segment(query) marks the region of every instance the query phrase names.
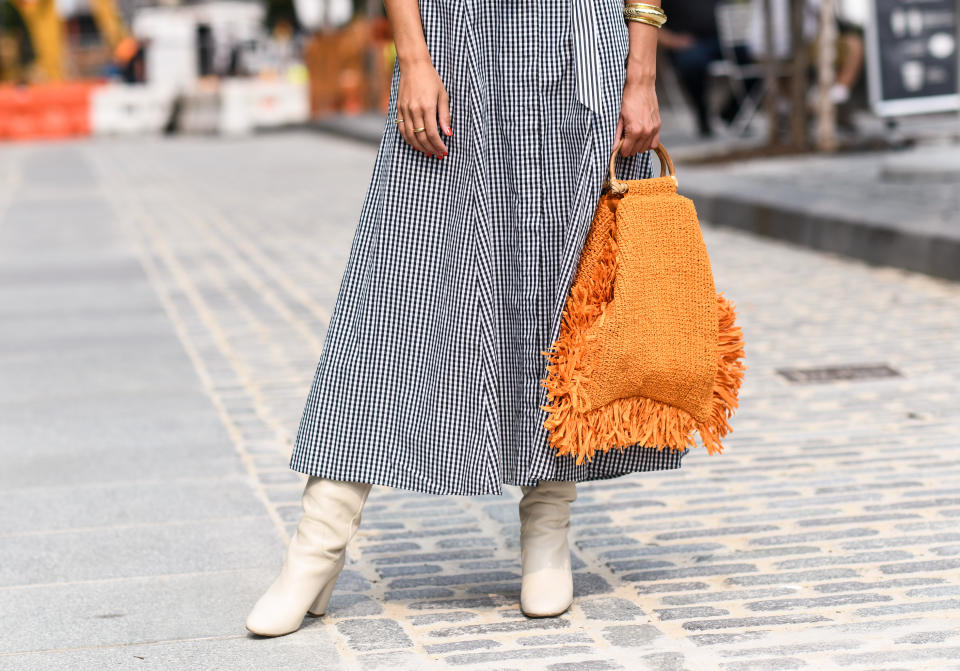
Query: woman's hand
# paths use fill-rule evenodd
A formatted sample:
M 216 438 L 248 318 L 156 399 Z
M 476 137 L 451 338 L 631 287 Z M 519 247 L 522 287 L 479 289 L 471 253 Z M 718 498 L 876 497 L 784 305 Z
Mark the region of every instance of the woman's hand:
M 659 135 L 661 124 L 659 109 L 654 82 L 634 82 L 628 77 L 623 90 L 620 114 L 616 131 L 614 146 L 623 138 L 623 143 L 619 153 L 625 157 L 654 148 L 659 145 Z
M 397 124 L 401 134 L 407 143 L 416 149 L 434 157 L 441 158 L 447 155 L 447 150 L 440 136 L 440 131 L 447 136 L 452 135 L 450 124 L 449 98 L 441 79 L 431 62 L 424 60 L 409 64 L 402 64 L 396 105 L 398 118 L 403 119 L 402 123 Z M 425 128 L 420 132 L 414 132 L 414 128 Z
M 654 148 L 658 145 L 661 122 L 655 87 L 657 46 L 660 29 L 635 21 L 628 21 L 629 46 L 621 104 L 621 109 L 616 132 L 615 145 L 623 138 L 620 155 L 628 156 Z M 650 4 L 660 5 L 659 0 L 650 0 Z
M 437 121 L 439 116 L 440 127 L 445 135 L 452 135 L 450 125 L 449 98 L 439 75 L 434 67 L 426 44 L 417 0 L 384 0 L 384 4 L 394 37 L 400 74 L 400 78 L 396 102 L 396 115 L 398 128 L 405 141 L 417 150 L 439 158 L 447 155 L 447 150 L 438 132 Z M 418 128 L 424 128 L 421 132 L 413 132 Z

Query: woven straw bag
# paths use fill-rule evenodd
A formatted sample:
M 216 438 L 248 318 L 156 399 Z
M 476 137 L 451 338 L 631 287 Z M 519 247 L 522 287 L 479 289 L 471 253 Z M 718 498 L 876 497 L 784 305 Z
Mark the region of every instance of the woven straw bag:
M 672 161 L 661 144 L 656 150 L 661 164 L 660 178 L 620 181 L 614 176 L 619 143 L 611 155 L 608 181 L 598 203 L 563 314 L 559 338 L 547 352 L 546 378 L 541 382 L 547 389 L 546 421 L 550 443 L 558 455 L 571 455 L 579 465 L 600 452 L 632 446 L 680 451 L 696 445 L 692 433 L 697 432 L 708 453 L 719 453 L 724 448 L 719 440 L 731 430 L 728 421 L 736 408 L 743 375 L 744 343 L 732 303 L 716 293 L 710 263 L 692 201 L 677 194 L 677 180 Z

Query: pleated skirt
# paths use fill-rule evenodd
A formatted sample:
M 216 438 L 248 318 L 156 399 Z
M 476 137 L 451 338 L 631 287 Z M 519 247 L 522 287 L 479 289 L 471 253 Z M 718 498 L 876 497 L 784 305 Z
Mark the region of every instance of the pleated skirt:
M 609 451 L 580 466 L 551 450 L 543 427 L 545 351 L 557 337 L 562 311 L 600 192 L 617 124 L 629 42 L 620 0 L 583 0 L 553 4 L 491 0 L 419 0 L 428 51 L 450 97 L 453 137 L 444 137 L 450 155 L 439 161 L 408 147 L 393 122 L 400 72 L 394 69 L 387 120 L 345 270 L 293 448 L 289 467 L 301 473 L 438 494 L 499 494 L 503 484 L 534 485 L 541 479 L 583 481 L 610 478 L 632 472 L 680 468 L 683 452 L 635 445 Z M 635 179 L 651 175 L 649 153 L 618 159 L 618 177 Z

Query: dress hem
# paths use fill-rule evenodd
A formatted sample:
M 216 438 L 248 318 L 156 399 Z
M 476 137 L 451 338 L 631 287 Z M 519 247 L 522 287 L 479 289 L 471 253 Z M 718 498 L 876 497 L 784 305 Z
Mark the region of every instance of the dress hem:
M 499 490 L 490 490 L 483 488 L 474 491 L 467 488 L 431 488 L 424 486 L 419 486 L 413 482 L 399 482 L 383 476 L 379 473 L 369 477 L 360 477 L 346 473 L 321 472 L 322 469 L 299 468 L 290 463 L 290 469 L 301 474 L 351 482 L 363 482 L 368 484 L 439 496 L 483 496 L 504 494 L 502 485 L 517 486 L 536 486 L 541 478 L 526 482 L 514 482 L 502 481 Z M 678 457 L 675 465 L 663 466 L 661 461 L 655 468 L 633 468 L 622 471 L 589 471 L 587 477 L 572 480 L 576 482 L 585 482 L 607 480 L 635 473 L 655 472 L 680 469 L 682 465 L 682 457 L 689 453 L 690 448 L 686 448 Z

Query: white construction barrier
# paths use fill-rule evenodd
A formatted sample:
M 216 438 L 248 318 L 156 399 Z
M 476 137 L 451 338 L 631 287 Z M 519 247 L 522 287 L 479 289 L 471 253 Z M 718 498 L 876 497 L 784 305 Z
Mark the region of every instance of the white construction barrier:
M 219 87 L 212 87 L 197 88 L 181 96 L 177 128 L 179 132 L 190 134 L 216 134 L 219 130 L 220 104 L 220 96 Z
M 250 133 L 257 129 L 278 127 L 305 122 L 309 116 L 309 96 L 307 84 L 282 80 L 229 79 L 222 82 L 220 90 L 220 120 L 219 127 L 222 134 L 234 135 Z
M 132 135 L 155 134 L 162 132 L 171 115 L 174 98 L 174 92 L 168 88 L 137 84 L 124 84 L 112 83 L 93 89 L 91 96 L 91 130 L 94 135 Z

